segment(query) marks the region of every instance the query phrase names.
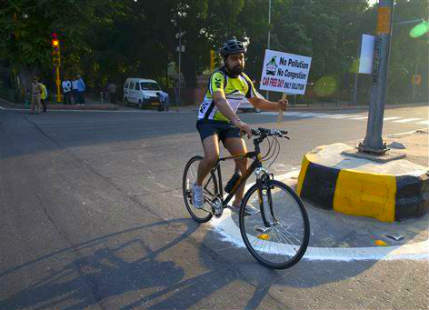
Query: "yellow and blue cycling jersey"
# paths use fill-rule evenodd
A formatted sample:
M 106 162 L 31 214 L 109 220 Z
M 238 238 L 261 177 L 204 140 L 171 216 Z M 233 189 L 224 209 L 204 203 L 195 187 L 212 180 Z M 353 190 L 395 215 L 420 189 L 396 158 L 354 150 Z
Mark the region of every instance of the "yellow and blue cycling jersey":
M 239 106 L 242 102 L 246 102 L 248 98 L 256 97 L 260 96 L 255 89 L 253 84 L 249 77 L 244 73 L 242 73 L 236 77 L 230 77 L 226 72 L 224 66 L 211 74 L 208 83 L 208 89 L 202 102 L 199 109 L 198 120 L 204 120 L 202 119 L 223 121 L 230 122 L 217 108 L 214 102 L 213 97 L 214 93 L 217 91 L 223 92 L 233 111 L 236 112 Z

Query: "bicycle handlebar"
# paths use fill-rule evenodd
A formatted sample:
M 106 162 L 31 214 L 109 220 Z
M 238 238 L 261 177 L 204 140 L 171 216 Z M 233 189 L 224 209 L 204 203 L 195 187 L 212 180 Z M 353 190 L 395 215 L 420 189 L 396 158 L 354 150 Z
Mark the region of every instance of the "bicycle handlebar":
M 288 132 L 288 131 L 281 130 L 277 129 L 259 128 L 251 128 L 252 135 L 256 136 L 265 137 L 263 138 L 270 136 L 284 137 L 284 138 L 288 139 L 290 138 L 286 136 Z

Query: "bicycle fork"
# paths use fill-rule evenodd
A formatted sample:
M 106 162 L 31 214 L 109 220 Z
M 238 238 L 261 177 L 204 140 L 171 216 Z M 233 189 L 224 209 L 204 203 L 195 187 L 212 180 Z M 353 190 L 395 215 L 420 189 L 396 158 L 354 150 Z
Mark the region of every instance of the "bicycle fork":
M 276 217 L 274 213 L 273 206 L 273 199 L 270 185 L 269 184 L 270 179 L 274 177 L 267 172 L 264 168 L 259 168 L 256 172 L 257 177 L 257 181 L 259 205 L 261 213 L 262 220 L 265 227 L 257 227 L 256 230 L 262 232 L 266 232 L 278 223 L 278 219 Z

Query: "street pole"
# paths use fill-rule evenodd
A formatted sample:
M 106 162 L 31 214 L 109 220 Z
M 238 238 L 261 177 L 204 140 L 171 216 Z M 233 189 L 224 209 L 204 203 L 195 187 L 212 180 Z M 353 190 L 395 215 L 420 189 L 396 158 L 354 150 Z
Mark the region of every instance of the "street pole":
M 359 144 L 358 148 L 360 152 L 370 153 L 378 155 L 383 155 L 388 150 L 382 139 L 382 134 L 387 78 L 388 63 L 390 48 L 390 43 L 392 23 L 393 0 L 380 0 L 377 13 L 377 26 L 376 33 L 377 33 L 375 45 L 373 70 L 372 75 L 372 83 L 370 95 L 370 101 L 366 136 L 363 142 Z
M 60 67 L 59 63 L 56 67 L 56 81 L 57 101 L 56 99 L 57 103 L 58 103 L 62 102 L 60 86 L 61 82 L 60 77 Z
M 178 103 L 181 104 L 181 61 L 182 43 L 182 34 L 180 25 L 180 21 L 179 23 L 179 50 L 178 67 L 179 74 L 178 81 L 179 85 L 178 86 Z
M 268 17 L 268 25 L 269 27 L 268 32 L 267 45 L 267 49 L 270 49 L 270 38 L 271 22 L 271 0 L 269 0 L 269 4 Z M 268 101 L 269 99 L 269 91 L 266 91 L 266 97 Z
M 60 49 L 60 42 L 58 38 L 56 33 L 52 33 L 52 43 L 53 51 L 52 49 L 53 64 L 55 69 L 55 73 L 56 95 L 56 102 L 58 103 L 62 102 L 60 87 L 61 80 L 60 79 L 61 54 Z
M 357 70 L 355 72 L 354 80 L 353 95 L 352 101 L 352 105 L 356 106 L 357 105 L 358 95 L 358 89 L 359 71 L 359 65 L 358 65 L 353 69 Z M 360 55 L 360 46 L 358 46 L 357 55 L 357 59 L 359 59 Z
M 268 31 L 267 48 L 270 49 L 270 36 L 271 20 L 271 0 L 269 0 L 269 4 L 268 17 L 268 23 L 269 27 Z

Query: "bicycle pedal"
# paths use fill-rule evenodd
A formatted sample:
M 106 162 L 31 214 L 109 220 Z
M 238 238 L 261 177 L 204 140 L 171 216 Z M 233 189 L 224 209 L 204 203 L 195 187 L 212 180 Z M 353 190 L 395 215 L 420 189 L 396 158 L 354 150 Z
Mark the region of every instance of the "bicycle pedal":
M 271 227 L 263 227 L 259 226 L 254 229 L 258 232 L 265 233 L 271 230 Z
M 222 210 L 219 214 L 219 212 L 213 212 L 214 216 L 217 218 L 221 217 L 223 213 Z

